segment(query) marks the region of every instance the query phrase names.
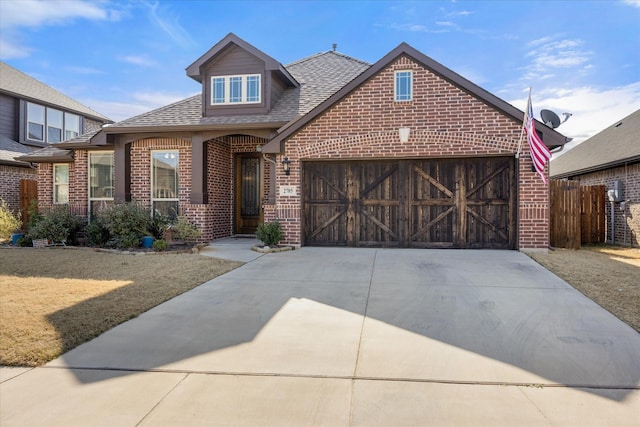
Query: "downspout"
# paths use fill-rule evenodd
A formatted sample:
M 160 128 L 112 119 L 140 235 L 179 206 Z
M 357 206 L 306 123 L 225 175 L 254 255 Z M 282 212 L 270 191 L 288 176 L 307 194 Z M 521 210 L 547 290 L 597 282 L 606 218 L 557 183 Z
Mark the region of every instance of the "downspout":
M 611 208 L 611 244 L 615 246 L 615 203 L 616 202 L 612 201 L 610 202 Z

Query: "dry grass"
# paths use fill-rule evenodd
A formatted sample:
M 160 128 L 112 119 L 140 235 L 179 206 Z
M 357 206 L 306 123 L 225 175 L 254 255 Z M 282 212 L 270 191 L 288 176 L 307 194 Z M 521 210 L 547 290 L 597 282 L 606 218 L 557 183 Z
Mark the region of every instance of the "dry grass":
M 640 249 L 605 246 L 585 246 L 579 251 L 560 249 L 546 253 L 535 253 L 529 254 L 532 258 L 570 284 L 575 288 L 636 330 L 640 333 Z
M 0 248 L 0 365 L 21 366 L 38 366 L 159 304 L 237 267 L 242 263 L 189 254 L 133 255 L 102 253 L 88 249 L 56 248 L 37 249 L 29 248 Z

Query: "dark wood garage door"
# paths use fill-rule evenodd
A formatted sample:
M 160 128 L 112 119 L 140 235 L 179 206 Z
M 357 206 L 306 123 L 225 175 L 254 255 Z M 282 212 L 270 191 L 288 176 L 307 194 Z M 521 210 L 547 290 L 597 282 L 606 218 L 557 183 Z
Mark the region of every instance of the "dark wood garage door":
M 513 158 L 469 158 L 465 159 L 441 159 L 374 161 L 305 162 L 303 176 L 303 213 L 304 241 L 306 245 L 349 246 L 486 248 L 514 249 L 516 245 L 515 215 L 516 199 Z

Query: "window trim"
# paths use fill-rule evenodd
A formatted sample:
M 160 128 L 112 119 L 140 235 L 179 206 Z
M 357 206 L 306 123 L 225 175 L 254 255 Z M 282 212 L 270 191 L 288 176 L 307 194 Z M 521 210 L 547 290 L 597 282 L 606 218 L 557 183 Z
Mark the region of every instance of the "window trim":
M 150 157 L 150 184 L 151 215 L 155 216 L 155 202 L 159 201 L 162 202 L 177 202 L 177 208 L 180 208 L 179 192 L 180 190 L 180 154 L 178 149 L 158 149 L 154 150 L 151 150 Z M 154 165 L 154 153 L 174 154 L 177 156 L 176 171 L 177 182 L 176 183 L 176 193 L 174 198 L 162 198 L 154 197 L 155 182 Z M 175 215 L 178 215 L 177 210 Z
M 404 69 L 400 70 L 394 70 L 394 102 L 409 102 L 413 100 L 413 70 L 409 69 Z M 408 94 L 399 94 L 398 90 L 400 89 L 398 85 L 398 79 L 400 74 L 404 74 L 408 72 L 409 81 Z M 403 98 L 407 96 L 409 98 Z
M 247 105 L 262 104 L 262 74 L 257 73 L 255 74 L 218 75 L 214 75 L 210 77 L 210 96 L 209 98 L 211 106 Z M 241 78 L 241 93 L 239 101 L 231 101 L 231 80 Z M 249 84 L 253 82 L 253 78 L 257 78 L 257 100 L 248 100 L 249 96 Z M 223 102 L 216 102 L 216 99 L 220 99 L 220 97 L 214 98 L 216 83 L 220 84 L 220 80 L 222 80 L 224 91 L 224 98 Z
M 25 105 L 22 110 L 24 116 L 20 119 L 25 121 L 21 124 L 22 130 L 19 132 L 24 132 L 24 140 L 42 142 L 54 144 L 67 141 L 70 139 L 65 139 L 66 132 L 70 131 L 75 133 L 76 129 L 70 129 L 67 123 L 70 121 L 71 116 L 77 117 L 77 123 L 78 125 L 77 134 L 74 138 L 82 134 L 83 116 L 62 109 L 50 107 L 36 102 L 25 101 Z M 30 137 L 29 126 L 30 122 L 42 126 L 43 139 L 34 138 Z M 29 111 L 30 106 L 41 108 L 43 112 L 43 117 L 42 122 L 31 121 Z M 49 125 L 49 111 L 55 111 L 60 113 L 62 121 L 61 128 Z M 49 127 L 60 129 L 61 137 L 60 141 L 53 142 L 49 141 L 48 135 Z
M 92 202 L 96 202 L 103 201 L 107 202 L 116 200 L 114 199 L 115 187 L 113 190 L 111 197 L 92 197 L 91 189 L 92 179 L 91 174 L 92 156 L 98 154 L 111 154 L 111 170 L 112 178 L 111 176 L 112 183 L 115 183 L 115 152 L 111 150 L 104 150 L 100 151 L 89 151 L 87 154 L 87 197 L 88 205 L 87 207 L 88 217 L 90 221 L 93 215 L 92 209 Z
M 33 141 L 46 142 L 46 107 L 42 105 L 35 103 L 27 102 L 26 109 L 26 138 Z M 38 107 L 42 109 L 42 121 L 38 122 L 30 120 L 31 116 L 29 111 L 31 105 Z M 42 126 L 42 138 L 38 139 L 39 138 L 31 138 L 30 133 L 30 124 L 33 123 Z
M 54 163 L 52 167 L 52 171 L 53 177 L 52 176 L 53 192 L 53 204 L 58 205 L 62 205 L 69 204 L 69 194 L 70 168 L 68 163 Z M 67 173 L 67 183 L 57 183 L 57 176 L 56 169 L 59 167 L 66 167 Z M 67 189 L 67 200 L 62 202 L 58 200 L 58 193 L 56 190 L 58 187 L 66 185 Z

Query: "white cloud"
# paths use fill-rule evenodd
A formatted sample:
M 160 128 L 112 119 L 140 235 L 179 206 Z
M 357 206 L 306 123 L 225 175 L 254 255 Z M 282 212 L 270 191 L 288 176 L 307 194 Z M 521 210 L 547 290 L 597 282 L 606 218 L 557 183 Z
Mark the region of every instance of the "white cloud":
M 79 101 L 84 104 L 117 122 L 152 110 L 184 99 L 196 93 L 190 93 L 186 94 L 157 92 L 138 92 L 130 95 L 129 99 L 124 99 L 116 101 L 109 101 L 98 99 L 83 99 Z
M 118 20 L 122 14 L 118 11 L 107 7 L 107 3 L 100 1 L 93 2 L 74 0 L 34 0 L 8 1 L 0 1 L 0 56 L 4 59 L 29 57 L 32 49 L 21 40 L 21 32 L 26 28 L 36 28 L 44 26 L 58 26 L 67 25 L 78 19 L 97 21 L 112 20 Z
M 596 58 L 593 52 L 583 48 L 584 42 L 580 39 L 567 39 L 557 35 L 552 35 L 530 41 L 526 46 L 528 50 L 525 54 L 524 64 L 520 69 L 523 73 L 518 81 L 525 82 L 527 86 L 533 86 L 537 87 L 547 85 L 551 79 L 574 79 L 577 75 L 584 76 L 589 75 L 595 68 L 592 62 Z
M 109 19 L 113 16 L 107 9 L 103 8 L 103 4 L 99 2 L 91 2 L 68 0 L 63 1 L 55 0 L 25 0 L 21 1 L 5 1 L 0 3 L 2 4 L 1 11 L 0 26 L 3 30 L 16 27 L 37 27 L 45 25 L 65 25 L 78 18 L 92 20 L 105 20 Z
M 118 60 L 120 60 L 134 65 L 146 67 L 151 67 L 157 65 L 156 61 L 152 60 L 146 55 L 127 55 L 118 57 Z
M 640 8 L 640 0 L 623 0 L 623 3 L 639 8 Z
M 89 75 L 100 74 L 104 74 L 104 71 L 99 69 L 89 67 L 77 66 L 66 66 L 65 69 L 70 72 L 78 74 Z
M 628 85 L 608 88 L 601 88 L 586 86 L 569 89 L 562 89 L 551 87 L 536 90 L 531 94 L 535 117 L 539 119 L 539 110 L 548 109 L 553 111 L 561 117 L 564 112 L 571 113 L 572 117 L 557 129 L 561 134 L 574 139 L 565 149 L 570 148 L 600 132 L 640 108 L 640 81 Z M 523 97 L 511 103 L 522 110 L 526 107 L 526 92 Z
M 196 44 L 194 41 L 186 30 L 181 25 L 177 16 L 170 14 L 167 7 L 161 7 L 159 2 L 155 2 L 154 4 L 147 3 L 149 14 L 149 18 L 153 24 L 157 26 L 177 44 L 183 47 L 190 47 Z
M 0 58 L 5 59 L 18 58 L 22 58 L 27 57 L 31 54 L 32 49 L 26 46 L 18 41 L 14 40 L 9 40 L 5 37 L 0 36 Z

